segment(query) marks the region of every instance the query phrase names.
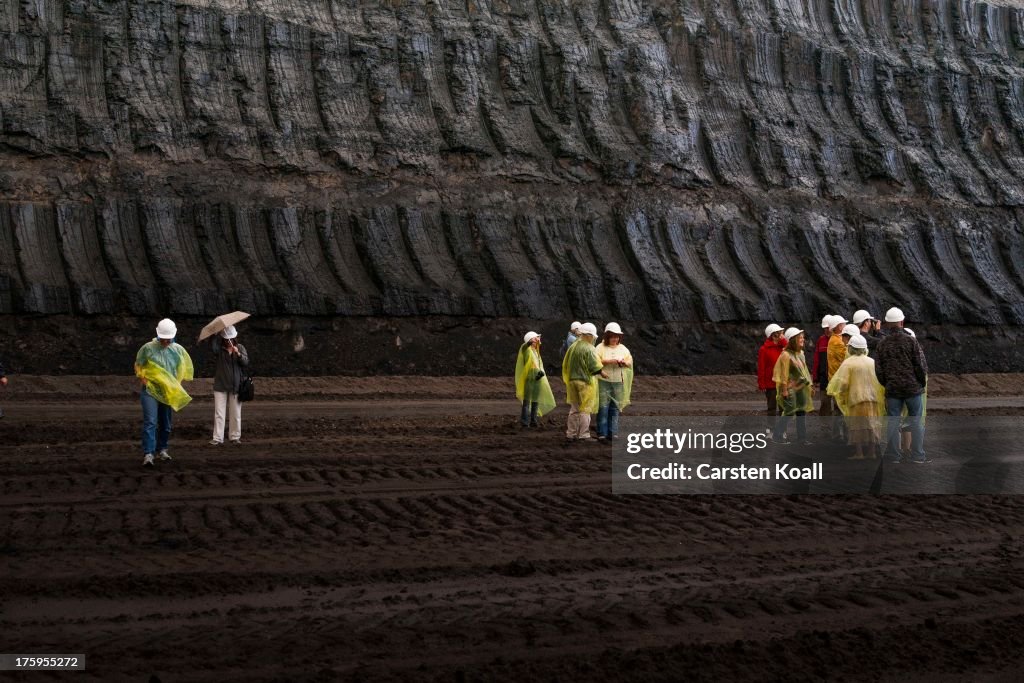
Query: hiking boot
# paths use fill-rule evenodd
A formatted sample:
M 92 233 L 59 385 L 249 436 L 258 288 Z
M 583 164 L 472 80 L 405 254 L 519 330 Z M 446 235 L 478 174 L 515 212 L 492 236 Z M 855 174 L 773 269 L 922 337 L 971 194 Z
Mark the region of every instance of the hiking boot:
M 932 462 L 932 460 L 926 456 L 922 459 L 912 458 L 911 461 L 914 464 L 927 464 Z
M 221 441 L 214 439 L 209 442 L 209 445 L 213 446 L 217 446 L 222 445 L 222 441 Z
M 230 441 L 231 445 L 237 446 L 242 444 L 240 439 L 231 439 Z
M 167 450 L 165 449 L 159 452 L 159 459 L 162 461 L 168 461 L 172 460 L 172 459 Z
M 154 458 L 153 454 L 149 453 L 150 454 L 145 454 L 143 464 L 144 467 L 148 467 L 152 468 L 154 465 Z
M 770 439 L 771 444 L 782 445 L 790 445 L 793 443 L 788 438 L 784 437 L 776 440 L 774 437 Z

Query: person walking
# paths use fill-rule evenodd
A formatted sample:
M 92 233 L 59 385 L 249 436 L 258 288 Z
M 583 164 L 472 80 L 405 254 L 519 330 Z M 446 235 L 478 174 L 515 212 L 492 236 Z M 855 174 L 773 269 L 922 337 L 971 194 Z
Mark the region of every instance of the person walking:
M 629 405 L 633 378 L 633 359 L 627 347 L 621 343 L 623 332 L 618 323 L 611 322 L 606 325 L 602 341 L 596 349 L 606 376 L 598 380 L 599 402 L 597 417 L 597 432 L 599 441 L 610 440 L 617 438 L 619 414 Z
M 578 321 L 573 321 L 570 327 L 570 331 L 567 335 L 559 351 L 559 356 L 563 358 L 571 345 L 577 340 L 582 323 Z
M 812 445 L 807 438 L 805 415 L 813 410 L 812 396 L 814 385 L 805 359 L 804 350 L 805 336 L 803 330 L 793 327 L 786 329 L 783 335 L 787 342 L 785 350 L 781 353 L 773 371 L 773 378 L 776 384 L 777 398 L 781 416 L 776 423 L 772 441 L 779 444 L 787 444 L 792 443 L 784 436 L 791 416 L 796 418 L 797 437 L 803 445 Z
M 580 336 L 567 350 L 562 363 L 562 377 L 566 387 L 567 399 L 570 404 L 566 436 L 569 442 L 590 440 L 589 428 L 592 414 L 598 411 L 598 387 L 597 376 L 607 378 L 608 376 L 594 346 L 596 335 L 596 326 L 588 322 L 579 326 Z
M 193 363 L 185 348 L 174 342 L 178 330 L 171 319 L 163 319 L 158 324 L 156 331 L 157 337 L 140 348 L 135 359 L 134 370 L 141 383 L 140 398 L 143 415 L 142 440 L 145 467 L 153 467 L 155 452 L 163 462 L 171 460 L 168 449 L 174 411 L 180 410 L 192 400 L 181 385 L 181 381 L 192 381 L 194 374 Z
M 927 380 L 927 363 L 922 349 L 915 337 L 908 334 L 904 328 L 905 315 L 899 308 L 893 307 L 886 312 L 882 332 L 883 336 L 876 349 L 876 372 L 878 380 L 885 390 L 886 438 L 886 456 L 891 463 L 898 464 L 903 460 L 899 451 L 900 417 L 905 407 L 911 436 L 911 463 L 922 464 L 930 462 L 924 451 L 923 397 Z
M 812 374 L 814 380 L 818 387 L 822 390 L 820 406 L 818 412 L 821 417 L 827 417 L 833 414 L 832 406 L 833 400 L 825 391 L 829 380 L 827 370 L 827 352 L 832 333 L 832 326 L 833 314 L 826 314 L 821 321 L 822 334 L 817 340 L 814 356 Z
M 540 426 L 538 418 L 554 409 L 556 404 L 544 367 L 540 353 L 541 335 L 533 331 L 529 331 L 525 335 L 517 357 L 515 372 L 516 395 L 522 404 L 520 422 L 523 428 Z
M 851 459 L 864 459 L 867 452 L 873 459 L 879 440 L 878 416 L 882 414 L 883 391 L 875 375 L 875 360 L 869 357 L 867 340 L 862 335 L 853 335 L 848 345 L 848 355 L 830 381 L 827 392 L 834 397 L 847 425 L 848 443 L 854 447 L 854 454 Z
M 249 357 L 245 347 L 237 341 L 237 329 L 233 326 L 229 326 L 213 338 L 212 347 L 215 359 L 215 370 L 213 387 L 214 393 L 214 421 L 211 445 L 220 445 L 224 442 L 225 416 L 229 427 L 229 438 L 231 443 L 237 445 L 241 444 L 241 404 L 238 399 L 239 388 L 244 375 L 243 368 L 249 365 Z
M 776 362 L 786 346 L 786 342 L 783 337 L 783 328 L 777 324 L 773 323 L 766 327 L 764 332 L 766 338 L 758 352 L 758 390 L 764 393 L 766 400 L 766 435 L 772 435 L 778 413 L 777 390 L 773 378 L 773 373 Z
M 8 379 L 6 373 L 3 363 L 0 360 L 0 386 L 7 387 L 8 383 Z M 0 408 L 0 419 L 4 418 L 4 412 L 2 408 Z

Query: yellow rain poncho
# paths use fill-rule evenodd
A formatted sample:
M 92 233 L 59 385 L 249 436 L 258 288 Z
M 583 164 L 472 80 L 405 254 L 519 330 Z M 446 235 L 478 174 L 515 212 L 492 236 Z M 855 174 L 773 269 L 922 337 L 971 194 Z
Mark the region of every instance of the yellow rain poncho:
M 598 409 L 598 384 L 597 375 L 603 369 L 603 365 L 592 342 L 588 338 L 582 337 L 571 345 L 565 355 L 562 365 L 562 377 L 566 387 L 567 399 L 569 403 L 579 406 L 579 411 L 594 414 Z
M 537 415 L 542 416 L 555 408 L 556 404 L 547 376 L 536 379 L 537 371 L 543 371 L 543 363 L 539 352 L 530 343 L 523 343 L 520 348 L 515 369 L 516 396 L 521 402 L 528 398 L 532 402 L 536 402 L 538 406 Z
M 777 391 L 777 403 L 783 416 L 792 416 L 801 411 L 807 413 L 813 412 L 812 391 L 812 379 L 802 351 L 796 352 L 785 350 L 781 354 L 774 368 L 773 377 Z M 783 390 L 788 391 L 788 398 L 783 396 Z
M 181 384 L 182 381 L 191 381 L 194 377 L 193 363 L 185 348 L 175 343 L 164 347 L 155 339 L 140 348 L 136 358 L 135 367 L 136 376 L 147 381 L 145 390 L 159 402 L 171 407 L 178 412 L 192 400 Z
M 846 358 L 833 375 L 827 387 L 827 393 L 834 397 L 843 415 L 849 416 L 853 414 L 853 406 L 867 402 L 875 403 L 871 414 L 880 415 L 885 413 L 884 388 L 878 383 L 875 373 L 875 360 L 865 355 L 854 355 Z
M 595 349 L 601 361 L 623 358 L 629 362 L 629 366 L 610 365 L 606 367 L 606 372 L 611 375 L 610 380 L 603 380 L 606 384 L 617 384 L 616 380 L 620 378 L 614 375 L 621 375 L 621 400 L 616 400 L 618 411 L 622 411 L 631 403 L 631 391 L 634 374 L 632 365 L 633 361 L 631 354 L 627 348 L 621 343 L 616 346 L 607 346 L 602 342 Z M 601 398 L 602 405 L 606 400 Z M 599 389 L 601 380 L 599 380 Z

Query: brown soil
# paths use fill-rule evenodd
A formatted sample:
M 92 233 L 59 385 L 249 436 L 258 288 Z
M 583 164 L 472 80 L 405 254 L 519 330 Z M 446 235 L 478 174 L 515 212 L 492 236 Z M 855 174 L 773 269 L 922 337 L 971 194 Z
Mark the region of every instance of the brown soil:
M 563 446 L 561 408 L 541 431 L 520 432 L 503 381 L 477 378 L 297 379 L 261 382 L 261 400 L 247 407 L 243 446 L 208 447 L 210 403 L 199 399 L 177 416 L 171 448 L 176 460 L 145 472 L 136 441 L 139 409 L 120 379 L 19 377 L 1 397 L 8 416 L 0 422 L 0 628 L 5 652 L 81 652 L 88 656 L 87 680 L 241 681 L 262 680 L 659 680 L 747 678 L 766 679 L 1015 680 L 1024 664 L 1024 502 L 1012 496 L 767 496 L 749 497 L 615 496 L 610 493 L 610 450 L 602 446 Z M 753 412 L 760 404 L 748 378 L 644 378 L 635 414 Z M 929 408 L 949 412 L 1024 412 L 1018 376 L 933 377 Z

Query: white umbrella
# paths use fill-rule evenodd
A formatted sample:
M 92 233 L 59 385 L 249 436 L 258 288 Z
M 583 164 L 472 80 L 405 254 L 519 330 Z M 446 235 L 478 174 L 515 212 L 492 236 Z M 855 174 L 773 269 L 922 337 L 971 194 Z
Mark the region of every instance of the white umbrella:
M 217 317 L 203 328 L 198 339 L 199 342 L 214 335 L 218 334 L 229 326 L 232 326 L 250 317 L 250 314 L 240 311 L 236 311 L 231 313 L 222 315 Z

